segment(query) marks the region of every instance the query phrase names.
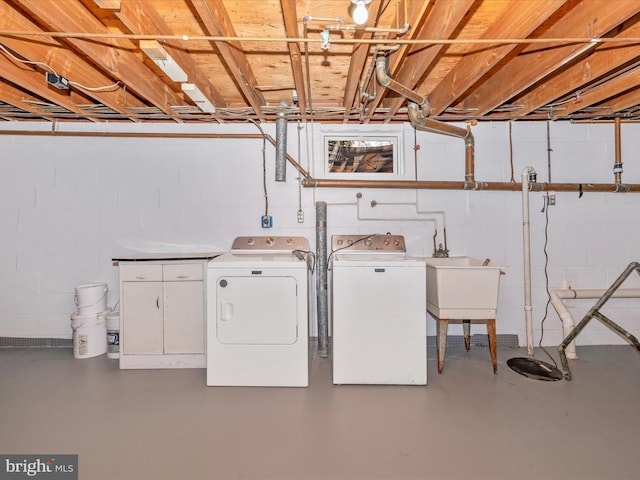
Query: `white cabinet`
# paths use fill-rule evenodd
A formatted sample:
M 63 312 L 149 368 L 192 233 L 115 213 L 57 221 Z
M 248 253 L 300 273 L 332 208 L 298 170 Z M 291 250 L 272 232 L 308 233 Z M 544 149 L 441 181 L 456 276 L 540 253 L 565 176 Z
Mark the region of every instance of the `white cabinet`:
M 206 263 L 202 260 L 190 262 L 185 261 L 167 262 L 119 262 L 120 292 L 120 368 L 173 368 L 206 367 L 205 346 L 205 303 L 204 270 Z

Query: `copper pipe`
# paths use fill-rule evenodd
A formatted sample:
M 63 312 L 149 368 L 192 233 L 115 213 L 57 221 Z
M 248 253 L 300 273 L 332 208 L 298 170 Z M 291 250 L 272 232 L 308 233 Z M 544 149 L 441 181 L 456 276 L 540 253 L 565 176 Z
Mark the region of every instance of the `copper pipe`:
M 302 186 L 313 188 L 370 188 L 413 189 L 462 190 L 466 188 L 467 182 L 455 181 L 384 180 L 314 179 L 287 153 L 287 159 L 303 175 Z M 261 139 L 264 135 L 258 134 L 174 133 L 99 132 L 70 132 L 50 130 L 42 131 L 32 131 L 4 130 L 0 129 L 0 135 L 43 136 L 98 137 L 180 138 L 206 138 L 245 139 L 250 138 Z M 630 184 L 552 183 L 548 184 L 540 183 L 530 183 L 530 191 L 540 191 L 553 190 L 558 191 L 627 193 L 631 192 L 635 193 L 640 192 L 640 184 Z M 521 184 L 508 182 L 474 182 L 476 190 L 509 191 L 521 191 Z M 267 140 L 275 146 L 275 139 L 265 134 Z M 466 130 L 445 124 L 451 129 Z
M 205 133 L 148 133 L 126 132 L 89 132 L 67 131 L 48 130 L 44 131 L 22 131 L 0 130 L 0 135 L 44 136 L 96 137 L 148 138 L 193 138 L 214 139 L 218 138 L 227 139 L 266 139 L 276 148 L 276 140 L 268 134 L 227 134 Z M 286 158 L 300 173 L 305 178 L 310 178 L 310 174 L 287 153 Z
M 623 168 L 622 170 L 621 149 L 621 121 L 620 117 L 615 117 L 615 157 L 613 170 L 615 183 L 617 185 L 622 185 L 622 179 L 621 179 Z
M 318 179 L 309 177 L 304 179 L 302 183 L 304 187 L 319 188 L 374 188 L 397 189 L 422 189 L 445 190 L 464 190 L 466 182 L 454 181 L 388 180 L 359 180 L 337 179 Z M 529 183 L 529 191 L 543 191 L 548 190 L 574 192 L 607 192 L 611 193 L 640 192 L 640 184 L 628 184 L 621 188 L 616 184 L 572 183 Z M 520 191 L 522 187 L 520 183 L 504 182 L 475 182 L 477 190 L 504 191 Z

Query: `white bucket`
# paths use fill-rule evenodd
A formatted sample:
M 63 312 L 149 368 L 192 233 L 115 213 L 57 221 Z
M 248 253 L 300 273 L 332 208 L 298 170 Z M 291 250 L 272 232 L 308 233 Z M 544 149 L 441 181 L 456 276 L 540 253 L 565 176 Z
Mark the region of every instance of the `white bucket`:
M 110 358 L 115 359 L 119 358 L 119 311 L 111 311 L 106 314 L 106 324 L 107 346 L 107 357 Z
M 92 314 L 88 315 L 82 315 L 77 312 L 71 315 L 71 326 L 73 330 L 73 349 L 74 357 L 78 359 L 89 358 L 104 355 L 107 351 L 107 340 L 105 320 L 103 313 Z
M 75 296 L 74 300 L 77 307 L 77 314 L 82 315 L 97 314 L 107 310 L 107 296 L 108 288 L 107 284 L 102 283 L 100 284 L 92 284 L 82 285 L 75 288 Z

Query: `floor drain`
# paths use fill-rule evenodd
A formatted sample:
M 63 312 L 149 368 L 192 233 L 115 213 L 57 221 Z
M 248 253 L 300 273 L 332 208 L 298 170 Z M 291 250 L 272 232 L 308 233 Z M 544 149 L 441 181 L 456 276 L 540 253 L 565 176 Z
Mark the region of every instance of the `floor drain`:
M 533 379 L 545 381 L 556 381 L 564 379 L 562 373 L 557 367 L 549 363 L 534 359 L 521 357 L 508 359 L 507 365 L 516 372 L 522 375 Z

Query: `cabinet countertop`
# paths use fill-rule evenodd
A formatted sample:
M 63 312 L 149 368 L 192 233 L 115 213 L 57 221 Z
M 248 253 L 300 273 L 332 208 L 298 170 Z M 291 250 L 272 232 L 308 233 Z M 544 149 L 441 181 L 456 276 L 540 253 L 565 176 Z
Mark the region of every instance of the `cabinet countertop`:
M 112 260 L 116 265 L 121 262 L 140 262 L 163 261 L 178 261 L 201 260 L 209 260 L 220 255 L 223 252 L 157 252 L 153 253 L 140 253 L 135 255 L 114 257 Z

